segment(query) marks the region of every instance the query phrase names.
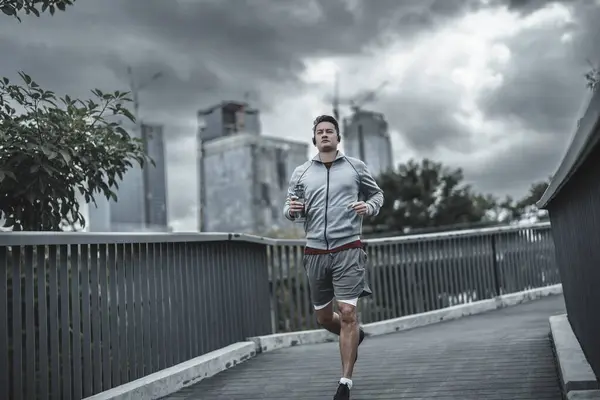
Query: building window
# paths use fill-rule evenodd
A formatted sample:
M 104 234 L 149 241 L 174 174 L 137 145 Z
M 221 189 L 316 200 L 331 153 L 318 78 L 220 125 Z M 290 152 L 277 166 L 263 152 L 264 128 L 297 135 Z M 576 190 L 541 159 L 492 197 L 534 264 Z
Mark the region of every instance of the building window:
M 282 190 L 287 186 L 288 176 L 287 178 L 286 164 L 284 158 L 284 153 L 283 149 L 278 148 L 275 150 L 276 166 L 277 176 L 277 180 L 279 184 L 279 188 Z
M 271 206 L 271 202 L 269 190 L 269 185 L 266 183 L 261 183 L 261 195 L 263 203 L 266 206 Z

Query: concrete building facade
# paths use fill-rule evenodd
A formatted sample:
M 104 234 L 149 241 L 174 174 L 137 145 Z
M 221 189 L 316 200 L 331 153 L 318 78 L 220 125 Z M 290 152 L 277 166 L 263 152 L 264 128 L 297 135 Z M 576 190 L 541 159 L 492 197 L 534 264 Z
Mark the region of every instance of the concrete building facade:
M 363 110 L 359 110 L 351 116 L 343 119 L 342 141 L 345 154 L 360 159 L 366 163 L 372 174 L 376 177 L 387 170 L 393 168 L 393 154 L 388 124 L 383 114 L 375 112 Z
M 204 142 L 203 149 L 204 185 L 201 181 L 203 204 L 203 209 L 200 214 L 200 224 L 203 231 L 235 232 L 257 234 L 263 234 L 275 230 L 289 230 L 291 222 L 283 217 L 282 208 L 287 192 L 290 177 L 295 167 L 305 162 L 308 158 L 308 144 L 249 133 L 238 132 L 238 134 Z
M 198 139 L 205 142 L 215 139 L 241 133 L 259 135 L 261 131 L 260 116 L 258 110 L 251 107 L 245 102 L 225 101 L 203 110 L 197 111 L 197 117 L 199 126 Z

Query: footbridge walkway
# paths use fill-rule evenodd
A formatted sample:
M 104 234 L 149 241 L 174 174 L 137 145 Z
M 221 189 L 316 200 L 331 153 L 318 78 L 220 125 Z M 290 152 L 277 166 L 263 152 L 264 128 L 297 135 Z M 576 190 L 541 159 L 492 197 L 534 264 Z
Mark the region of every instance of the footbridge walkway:
M 561 392 L 550 341 L 548 317 L 565 313 L 562 296 L 552 296 L 517 306 L 392 334 L 367 338 L 360 347 L 360 357 L 356 365 L 351 396 L 352 400 L 399 399 L 429 399 L 562 400 Z M 167 400 L 225 399 L 296 399 L 317 400 L 333 398 L 340 375 L 339 349 L 337 343 L 326 343 L 300 346 L 269 352 L 166 397 Z
M 306 277 L 301 268 L 303 242 L 233 234 L 174 234 L 14 233 L 0 236 L 0 390 L 11 399 L 153 398 L 228 399 L 332 398 L 341 364 L 331 337 L 319 331 L 310 305 Z M 353 398 L 518 398 L 557 398 L 557 382 L 548 339 L 548 317 L 554 313 L 564 313 L 560 295 L 513 307 L 501 307 L 552 293 L 562 293 L 549 222 L 529 226 L 493 228 L 367 240 L 364 245 L 370 260 L 369 277 L 375 296 L 360 300 L 360 320 L 370 335 L 361 346 Z M 441 320 L 451 320 L 468 313 L 477 316 L 426 326 Z M 306 345 L 281 348 L 301 343 Z

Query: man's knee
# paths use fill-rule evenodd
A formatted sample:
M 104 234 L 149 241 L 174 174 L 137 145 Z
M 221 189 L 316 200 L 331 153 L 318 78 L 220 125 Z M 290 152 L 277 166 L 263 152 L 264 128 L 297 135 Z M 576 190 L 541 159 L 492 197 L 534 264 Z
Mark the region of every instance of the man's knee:
M 340 312 L 340 318 L 342 323 L 353 324 L 358 322 L 356 307 L 355 305 L 350 304 L 342 302 L 338 302 L 338 308 Z
M 333 312 L 332 312 L 328 314 L 326 313 L 318 313 L 317 316 L 317 320 L 318 324 L 322 326 L 327 326 L 334 322 Z
M 331 323 L 332 323 L 334 318 L 333 313 L 333 306 L 332 302 L 320 307 L 315 307 L 318 325 L 326 326 Z

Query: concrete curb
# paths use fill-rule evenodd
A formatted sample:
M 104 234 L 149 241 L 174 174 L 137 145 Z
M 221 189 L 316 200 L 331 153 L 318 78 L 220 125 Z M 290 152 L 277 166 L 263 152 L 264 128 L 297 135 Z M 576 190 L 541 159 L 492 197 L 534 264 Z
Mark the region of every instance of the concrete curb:
M 563 393 L 568 395 L 568 398 L 579 398 L 583 399 L 590 398 L 600 398 L 600 397 L 583 397 L 585 392 L 596 392 L 600 395 L 600 386 L 591 367 L 587 361 L 579 343 L 572 329 L 566 314 L 549 317 L 551 339 L 552 339 L 555 356 L 557 362 L 560 382 Z M 586 395 L 594 395 L 592 393 Z
M 600 400 L 600 390 L 587 390 L 579 391 L 575 390 L 577 391 L 572 391 L 568 393 L 567 398 L 569 400 Z
M 239 342 L 231 345 L 149 375 L 134 381 L 116 387 L 87 398 L 83 400 L 136 400 L 140 399 L 149 400 L 158 399 L 178 391 L 184 387 L 192 385 L 254 357 L 256 353 L 254 342 Z
M 368 336 L 377 336 L 411 329 L 443 321 L 450 320 L 516 305 L 550 295 L 562 295 L 562 284 L 550 286 L 499 296 L 493 299 L 484 300 L 466 304 L 458 305 L 438 310 L 363 325 L 363 329 Z M 337 341 L 339 337 L 322 329 L 317 330 L 301 331 L 247 338 L 255 343 L 257 353 L 266 352 L 288 347 L 305 344 L 314 344 Z

